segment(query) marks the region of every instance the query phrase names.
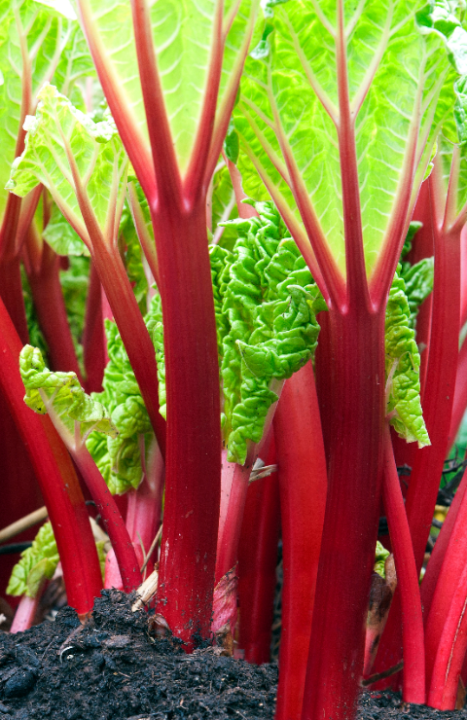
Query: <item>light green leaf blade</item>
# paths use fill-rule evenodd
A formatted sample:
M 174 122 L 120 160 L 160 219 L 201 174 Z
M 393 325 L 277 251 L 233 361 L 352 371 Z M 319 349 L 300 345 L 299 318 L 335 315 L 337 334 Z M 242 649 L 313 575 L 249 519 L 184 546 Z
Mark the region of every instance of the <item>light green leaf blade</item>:
M 217 0 L 157 0 L 150 4 L 150 19 L 159 75 L 176 154 L 182 174 L 186 169 L 200 120 L 204 98 L 210 82 L 209 72 L 216 21 L 216 10 L 222 6 Z M 103 54 L 103 61 L 111 70 L 113 82 L 117 85 L 127 114 L 139 129 L 148 144 L 146 121 L 134 40 L 130 2 L 123 0 L 81 0 L 80 4 L 90 32 L 96 35 Z M 237 62 L 247 35 L 247 27 L 258 0 L 241 0 L 228 34 L 223 61 L 219 97 L 220 105 L 228 92 L 233 68 Z M 235 1 L 224 2 L 223 19 L 224 26 L 235 7 Z
M 331 251 L 343 275 L 345 271 L 343 216 L 338 132 L 332 118 L 338 118 L 337 72 L 334 35 L 336 31 L 336 0 L 291 0 L 274 6 L 273 17 L 266 22 L 275 29 L 264 42 L 260 53 L 252 53 L 247 61 L 234 120 L 243 146 L 240 163 L 248 194 L 263 199 L 264 193 L 253 173 L 253 165 L 262 174 L 271 193 L 276 193 L 303 230 L 303 224 L 291 191 L 291 182 L 283 154 L 296 166 L 307 196 Z M 423 151 L 425 143 L 433 143 L 436 121 L 435 113 L 439 91 L 449 67 L 443 38 L 435 33 L 422 34 L 415 21 L 416 4 L 403 0 L 394 0 L 388 3 L 371 0 L 365 3 L 345 2 L 347 34 L 347 62 L 350 99 L 357 107 L 365 89 L 370 86 L 356 118 L 355 135 L 364 248 L 368 275 L 375 265 L 402 191 L 401 179 L 413 129 L 420 145 L 417 155 L 421 173 L 428 161 Z M 374 61 L 378 67 L 370 83 L 367 76 Z
M 51 524 L 47 522 L 40 529 L 33 542 L 31 547 L 22 552 L 20 560 L 13 568 L 6 592 L 12 596 L 19 596 L 26 595 L 31 598 L 35 598 L 43 580 L 52 578 L 59 561 L 59 555 Z
M 45 85 L 39 95 L 40 102 L 35 117 L 28 117 L 25 151 L 13 164 L 7 188 L 23 198 L 37 183 L 43 183 L 49 190 L 62 213 L 82 239 L 89 240 L 78 202 L 70 159 L 72 155 L 81 185 L 81 192 L 85 193 L 104 236 L 109 241 L 113 240 L 115 219 L 114 202 L 117 209 L 123 203 L 128 165 L 128 160 L 111 117 L 97 124 L 77 109 L 51 85 Z
M 43 237 L 46 241 L 58 255 L 65 256 L 89 256 L 89 250 L 76 232 L 67 221 L 59 210 L 58 206 L 54 204 L 52 208 L 50 219 L 42 234 Z

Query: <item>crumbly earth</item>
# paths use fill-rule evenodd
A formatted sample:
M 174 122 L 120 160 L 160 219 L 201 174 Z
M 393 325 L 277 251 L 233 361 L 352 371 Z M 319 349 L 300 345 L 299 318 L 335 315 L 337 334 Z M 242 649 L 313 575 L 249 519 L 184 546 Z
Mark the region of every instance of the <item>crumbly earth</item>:
M 0 720 L 168 720 L 273 720 L 277 685 L 277 667 L 276 663 L 259 667 L 215 654 L 212 648 L 201 648 L 192 655 L 186 655 L 178 643 L 172 640 L 152 637 L 148 629 L 148 615 L 143 612 L 132 613 L 129 597 L 111 590 L 97 600 L 92 619 L 83 627 L 72 609 L 67 607 L 59 611 L 55 623 L 45 622 L 24 633 L 15 635 L 0 633 Z M 453 718 L 460 720 L 467 717 L 467 711 L 443 712 L 419 706 L 401 706 L 400 696 L 393 693 L 365 693 L 360 700 L 358 720 L 386 720 L 397 718 Z

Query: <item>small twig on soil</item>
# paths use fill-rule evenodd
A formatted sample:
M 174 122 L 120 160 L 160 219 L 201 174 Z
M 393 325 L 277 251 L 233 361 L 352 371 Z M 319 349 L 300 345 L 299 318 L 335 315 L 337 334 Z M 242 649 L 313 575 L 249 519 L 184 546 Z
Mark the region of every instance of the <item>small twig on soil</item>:
M 375 674 L 366 679 L 362 679 L 361 684 L 364 688 L 378 681 L 386 678 L 392 675 L 397 673 L 403 669 L 404 663 L 402 660 L 401 662 L 385 671 L 380 673 Z

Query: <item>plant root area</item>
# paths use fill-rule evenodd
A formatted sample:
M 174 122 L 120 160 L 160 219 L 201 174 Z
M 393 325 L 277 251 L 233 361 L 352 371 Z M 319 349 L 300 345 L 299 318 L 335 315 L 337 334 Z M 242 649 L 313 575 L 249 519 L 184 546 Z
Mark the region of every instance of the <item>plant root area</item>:
M 14 634 L 0 633 L 0 720 L 227 720 L 274 720 L 278 672 L 276 664 L 257 666 L 219 655 L 221 648 L 201 647 L 190 655 L 185 654 L 178 640 L 165 637 L 156 637 L 150 629 L 148 612 L 131 610 L 132 598 L 113 590 L 104 592 L 96 602 L 92 617 L 82 626 L 74 610 L 66 607 L 59 611 L 54 622 L 45 622 L 24 633 Z M 381 720 L 413 718 L 430 719 L 440 718 L 467 719 L 467 710 L 442 712 L 422 706 L 401 706 L 400 695 L 390 692 L 363 693 L 356 720 Z
M 102 597 L 96 600 L 92 617 L 82 626 L 74 610 L 68 607 L 59 611 L 54 622 L 45 622 L 23 633 L 15 634 L 0 633 L 0 720 L 188 720 L 223 719 L 252 720 L 273 718 L 277 680 L 277 665 L 267 665 L 259 667 L 229 657 L 217 656 L 218 648 L 201 648 L 190 655 L 186 655 L 176 640 L 155 637 L 149 632 L 148 615 L 145 611 L 131 612 L 131 598 L 117 591 L 104 591 Z

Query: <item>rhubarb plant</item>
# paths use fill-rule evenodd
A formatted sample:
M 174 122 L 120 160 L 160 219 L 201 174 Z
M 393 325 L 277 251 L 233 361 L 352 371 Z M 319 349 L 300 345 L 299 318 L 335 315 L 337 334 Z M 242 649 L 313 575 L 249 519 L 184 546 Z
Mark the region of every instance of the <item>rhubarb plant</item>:
M 348 717 L 354 706 L 362 657 L 361 627 L 366 612 L 379 505 L 384 439 L 384 317 L 387 298 L 421 182 L 427 172 L 435 139 L 447 110 L 442 91 L 452 83 L 454 73 L 446 52 L 454 28 L 438 21 L 438 4 L 429 3 L 417 14 L 413 4 L 401 2 L 359 4 L 356 8 L 341 0 L 318 3 L 293 1 L 282 4 L 268 3 L 263 33 L 248 59 L 234 116 L 240 144 L 240 165 L 247 194 L 258 199 L 272 197 L 301 252 L 329 307 L 327 372 L 328 412 L 332 429 L 328 443 L 329 463 L 328 494 L 310 648 L 321 647 L 321 654 L 310 653 L 303 718 Z M 339 536 L 353 547 L 348 557 L 337 559 L 332 550 Z M 353 609 L 343 613 L 337 587 L 346 587 Z M 348 670 L 342 679 L 342 662 Z

